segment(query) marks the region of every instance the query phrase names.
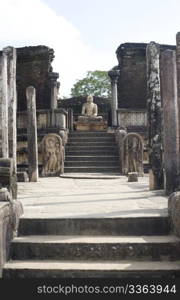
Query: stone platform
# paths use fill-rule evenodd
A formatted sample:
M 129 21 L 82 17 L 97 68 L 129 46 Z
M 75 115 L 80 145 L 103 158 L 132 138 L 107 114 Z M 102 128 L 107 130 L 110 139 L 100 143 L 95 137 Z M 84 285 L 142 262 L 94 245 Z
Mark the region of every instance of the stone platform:
M 148 182 L 148 176 L 140 177 L 138 182 L 127 182 L 127 177 L 110 174 L 115 178 L 110 180 L 103 179 L 104 174 L 94 173 L 89 175 L 87 179 L 51 177 L 53 178 L 39 178 L 39 182 L 35 183 L 28 182 L 26 183 L 18 183 L 18 198 L 22 203 L 24 207 L 24 214 L 23 218 L 64 218 L 68 217 L 73 218 L 99 218 L 116 218 L 121 217 L 125 218 L 130 217 L 167 216 L 167 198 L 163 195 L 163 191 L 149 191 Z M 100 179 L 96 180 L 98 176 Z M 85 176 L 83 173 L 81 176 Z
M 87 122 L 79 121 L 78 120 L 75 124 L 76 130 L 81 131 L 102 131 L 107 129 L 107 123 L 105 121 L 101 120 L 96 120 L 98 121 L 92 120 L 91 120 Z

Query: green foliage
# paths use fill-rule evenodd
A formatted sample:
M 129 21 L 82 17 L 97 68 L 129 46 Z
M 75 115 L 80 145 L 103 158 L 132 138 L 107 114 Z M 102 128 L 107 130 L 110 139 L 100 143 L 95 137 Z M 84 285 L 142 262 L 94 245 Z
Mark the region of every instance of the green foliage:
M 110 98 L 111 92 L 111 86 L 109 77 L 106 71 L 101 71 L 97 70 L 95 71 L 88 71 L 86 77 L 76 82 L 71 90 L 71 96 L 74 97 L 91 95 L 99 97 Z

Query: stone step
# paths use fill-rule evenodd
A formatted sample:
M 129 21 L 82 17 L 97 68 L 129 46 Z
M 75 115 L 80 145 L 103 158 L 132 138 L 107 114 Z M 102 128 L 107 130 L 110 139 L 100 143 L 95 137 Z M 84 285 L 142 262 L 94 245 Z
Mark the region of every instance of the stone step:
M 66 147 L 74 147 L 74 146 L 78 147 L 82 146 L 91 147 L 95 146 L 98 147 L 116 147 L 118 146 L 114 143 L 116 142 L 104 142 L 98 141 L 94 142 L 84 141 L 81 142 L 77 141 L 68 141 L 68 144 L 67 142 Z
M 126 236 L 125 235 L 131 236 L 136 235 L 165 235 L 169 234 L 170 229 L 168 217 L 164 216 L 143 216 L 141 217 L 127 217 L 105 218 L 64 218 L 31 218 L 21 217 L 20 220 L 18 234 L 19 236 L 30 235 L 89 235 L 87 236 L 93 235 L 97 236 L 102 235 L 108 236 L 109 235 L 115 236 L 120 235 Z
M 56 261 L 52 260 L 48 261 L 41 260 L 35 261 L 30 261 L 12 261 L 5 264 L 3 271 L 3 278 L 7 278 L 11 279 L 16 278 L 141 278 L 171 278 L 180 276 L 180 261 L 169 262 L 159 261 L 154 262 L 150 261 L 145 261 L 141 262 L 137 261 L 130 261 L 126 260 L 113 262 L 111 261 L 98 261 L 94 262 L 80 261 Z
M 85 166 L 76 166 L 78 167 L 72 166 L 65 166 L 64 168 L 64 172 L 67 173 L 72 173 L 76 172 L 81 173 L 85 172 L 89 173 L 93 172 L 94 173 L 102 172 L 105 173 L 109 172 L 112 173 L 116 173 L 120 172 L 120 168 L 118 166 L 114 167 L 116 166 L 97 166 L 94 164 L 95 165 Z
M 104 131 L 74 131 L 69 133 L 69 137 L 100 137 L 98 136 L 103 137 L 111 137 L 113 136 L 114 138 L 114 133 L 108 133 Z
M 78 161 L 80 162 L 85 161 L 101 161 L 105 163 L 106 162 L 110 161 L 118 163 L 119 161 L 119 156 L 115 156 L 115 155 L 113 156 L 111 155 L 107 156 L 108 155 L 104 156 L 94 156 L 90 155 L 80 156 L 72 156 L 66 155 L 65 160 L 67 161 L 65 162 L 75 161 L 73 162 Z
M 78 136 L 76 137 L 72 136 L 74 137 L 69 137 L 68 135 L 68 141 L 71 142 L 98 142 L 96 141 L 105 142 L 115 142 L 115 137 L 113 136 L 103 137 L 105 136 L 89 137 L 90 136 L 78 137 Z
M 123 176 L 122 175 L 118 173 L 79 173 L 75 172 L 77 173 L 64 173 L 60 175 L 61 178 L 65 178 L 78 179 L 95 179 L 99 180 L 104 179 L 118 179 Z
M 88 155 L 95 156 L 103 156 L 103 158 L 106 154 L 106 156 L 110 156 L 114 155 L 117 156 L 118 154 L 118 153 L 117 149 L 110 149 L 104 148 L 103 152 L 102 149 L 96 149 L 98 150 L 91 149 L 89 148 L 88 150 L 80 149 L 82 150 L 76 149 L 75 150 L 72 146 L 72 149 L 66 149 L 65 153 L 67 154 L 65 155 L 72 156 L 70 155 L 75 156 L 90 156 Z
M 95 236 L 97 237 L 90 236 L 27 236 L 23 237 L 18 237 L 14 239 L 11 245 L 11 251 L 10 255 L 11 259 L 16 260 L 41 259 L 78 260 L 120 260 L 137 260 L 141 261 L 148 260 L 154 260 L 158 261 L 165 260 L 177 260 L 180 256 L 180 239 L 174 236 Z
M 68 167 L 87 167 L 88 169 L 89 165 L 91 167 L 102 167 L 104 168 L 109 167 L 113 167 L 113 168 L 118 166 L 118 162 L 116 161 L 90 161 L 92 160 L 88 161 L 66 161 L 65 159 L 65 168 Z
M 85 144 L 80 146 L 78 145 L 69 146 L 67 147 L 66 145 L 66 152 L 67 150 L 70 151 L 80 151 L 78 150 L 83 151 L 83 150 L 85 151 L 89 151 L 87 150 L 93 151 L 91 150 L 98 151 L 102 151 L 100 152 L 107 151 L 111 151 L 116 150 L 117 152 L 117 148 L 116 145 L 102 146 L 97 146 L 99 145 L 93 146 L 89 145 L 88 147 L 88 145 L 86 146 Z

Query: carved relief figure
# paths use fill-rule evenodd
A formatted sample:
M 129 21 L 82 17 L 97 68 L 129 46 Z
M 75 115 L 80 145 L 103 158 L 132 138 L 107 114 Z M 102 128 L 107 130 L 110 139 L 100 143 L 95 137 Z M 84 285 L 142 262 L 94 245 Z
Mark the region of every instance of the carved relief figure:
M 143 176 L 143 141 L 141 136 L 135 133 L 130 133 L 126 135 L 123 140 L 123 151 L 122 158 L 123 170 L 123 174 L 127 175 L 130 172 L 137 172 L 139 176 Z
M 43 163 L 42 176 L 57 175 L 63 172 L 64 164 L 64 156 L 63 151 L 62 140 L 60 136 L 56 134 L 48 134 L 43 138 L 41 146 L 42 152 L 42 161 Z

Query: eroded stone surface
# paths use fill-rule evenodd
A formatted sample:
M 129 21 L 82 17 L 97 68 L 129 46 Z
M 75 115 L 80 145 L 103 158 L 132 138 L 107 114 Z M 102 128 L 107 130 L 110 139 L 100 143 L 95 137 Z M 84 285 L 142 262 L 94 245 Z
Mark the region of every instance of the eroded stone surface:
M 173 193 L 169 198 L 168 205 L 168 210 L 170 218 L 171 225 L 171 229 L 174 233 L 175 234 L 180 237 L 180 192 L 175 192 L 177 193 Z

